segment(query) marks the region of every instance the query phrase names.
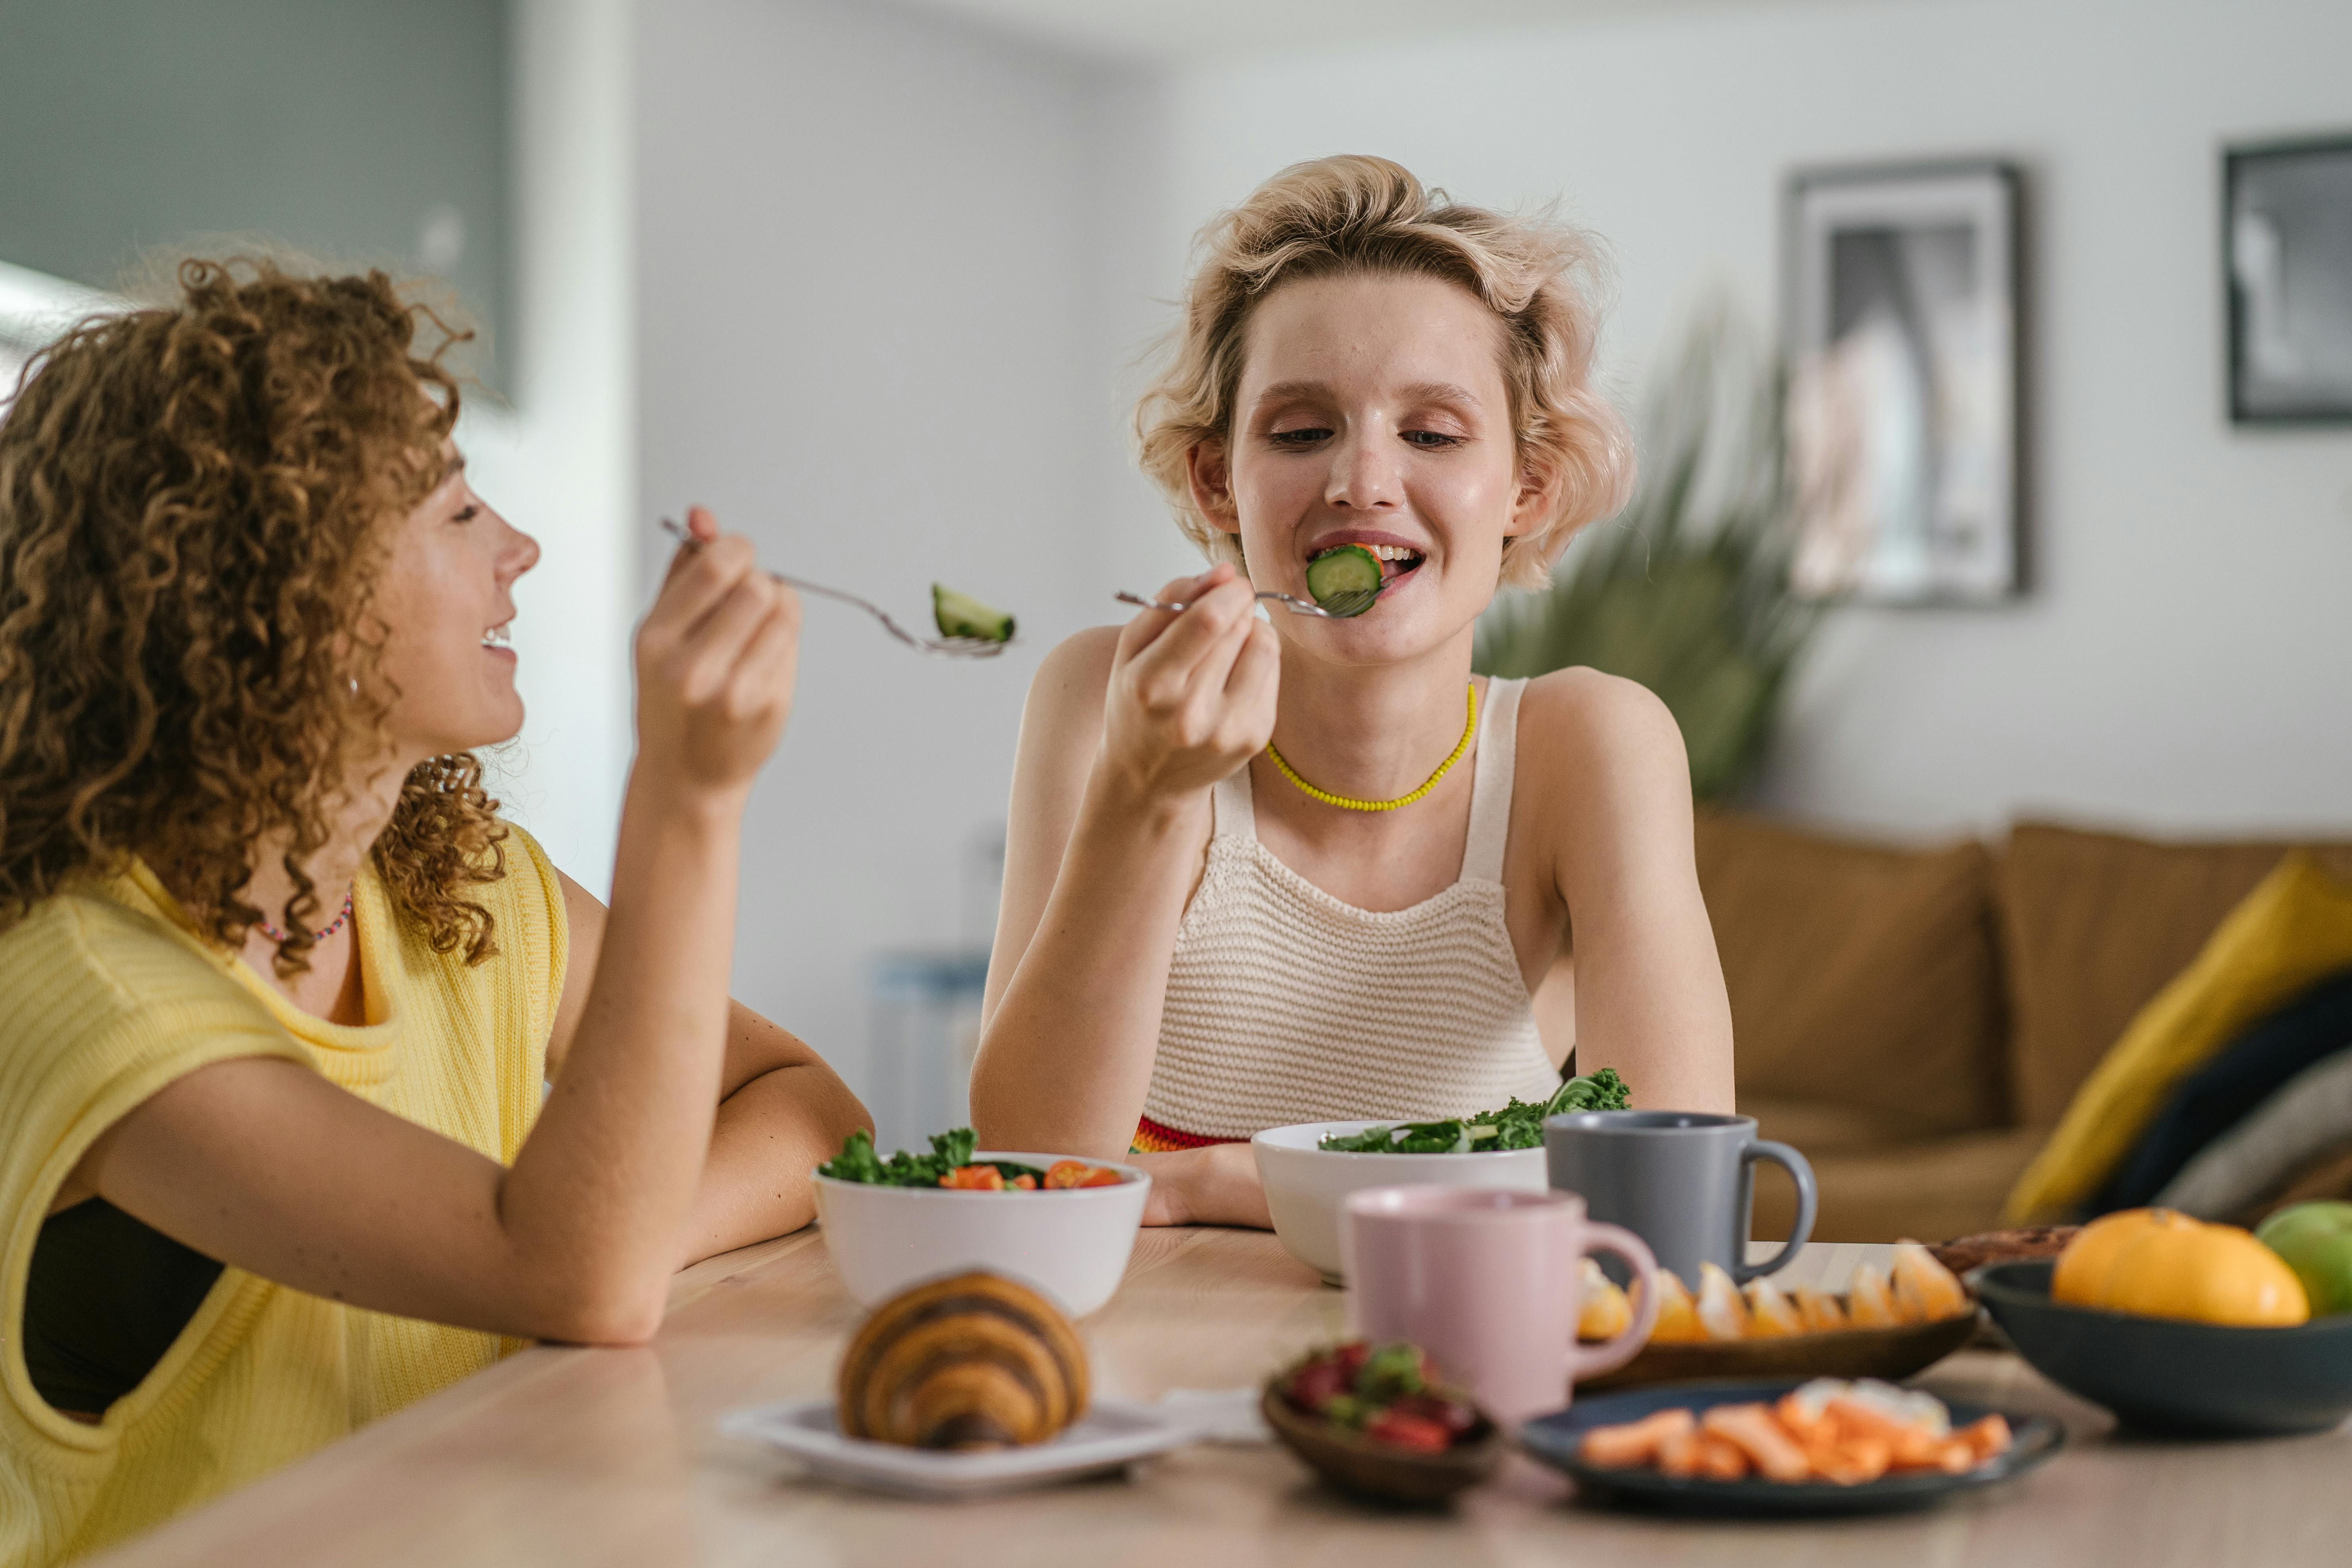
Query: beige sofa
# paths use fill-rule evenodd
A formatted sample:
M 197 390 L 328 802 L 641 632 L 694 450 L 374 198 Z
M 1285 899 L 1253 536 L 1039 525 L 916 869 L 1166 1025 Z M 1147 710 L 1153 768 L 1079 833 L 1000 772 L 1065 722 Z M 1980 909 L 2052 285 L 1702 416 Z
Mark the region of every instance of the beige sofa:
M 1941 1239 L 1996 1226 L 2005 1194 L 2063 1113 L 2073 1093 L 2139 1008 L 2197 952 L 2224 916 L 2293 846 L 2284 841 L 2165 842 L 2047 823 L 2021 823 L 1997 846 L 1964 840 L 1923 848 L 1860 842 L 1742 814 L 1702 814 L 1697 861 L 1735 1016 L 1740 1108 L 1811 1160 L 1822 1192 L 1815 1237 L 1830 1240 Z M 1777 1238 L 1790 1224 L 1794 1187 L 1769 1171 L 1758 1177 L 1755 1235 Z M 2352 844 L 2305 844 L 2336 873 L 2352 879 Z

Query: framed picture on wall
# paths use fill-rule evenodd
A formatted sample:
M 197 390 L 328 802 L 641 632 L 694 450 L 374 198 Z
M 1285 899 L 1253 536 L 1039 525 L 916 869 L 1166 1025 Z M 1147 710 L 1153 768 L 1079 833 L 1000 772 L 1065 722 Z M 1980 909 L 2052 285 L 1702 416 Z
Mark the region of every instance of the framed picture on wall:
M 2014 166 L 1987 162 L 1800 173 L 1790 180 L 1787 213 L 1786 337 L 1791 363 L 1788 427 L 1801 524 L 1793 573 L 1801 591 L 1887 605 L 1995 604 L 2023 589 L 2020 435 L 2020 182 Z
M 2352 132 L 2341 136 L 2229 149 L 2223 158 L 2223 248 L 2229 342 L 2230 417 L 2238 424 L 2352 423 Z

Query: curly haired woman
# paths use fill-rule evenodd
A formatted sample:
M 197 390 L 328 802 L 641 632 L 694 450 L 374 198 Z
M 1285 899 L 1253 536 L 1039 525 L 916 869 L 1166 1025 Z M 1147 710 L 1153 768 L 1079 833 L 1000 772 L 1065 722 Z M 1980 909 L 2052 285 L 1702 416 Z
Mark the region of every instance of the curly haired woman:
M 1385 159 L 1339 156 L 1286 170 L 1208 228 L 1168 363 L 1137 416 L 1145 466 L 1213 566 L 1161 590 L 1161 610 L 1063 643 L 1034 680 L 1018 751 L 1005 888 L 971 1102 L 986 1142 L 1108 1154 L 1136 1145 L 1155 1174 L 1154 1219 L 1268 1223 L 1244 1140 L 1262 1128 L 1317 1120 L 1449 1117 L 1551 1094 L 1572 1037 L 1580 1070 L 1616 1068 L 1645 1107 L 1732 1110 L 1730 1012 L 1695 869 L 1688 768 L 1672 716 L 1641 686 L 1580 668 L 1524 683 L 1472 677 L 1473 626 L 1501 584 L 1539 585 L 1575 530 L 1616 510 L 1632 482 L 1630 439 L 1589 379 L 1596 323 L 1575 279 L 1589 252 L 1572 232 L 1452 202 Z M 1379 599 L 1357 619 L 1254 616 L 1253 589 L 1306 596 L 1307 563 L 1347 544 L 1380 557 Z M 1530 996 L 1573 956 L 1571 1024 L 1546 1047 Z
M 37 361 L 0 428 L 0 1563 L 43 1563 L 92 1549 L 285 1462 L 488 1363 L 523 1339 L 636 1342 L 659 1323 L 669 1275 L 687 1261 L 807 1222 L 810 1168 L 866 1116 L 807 1047 L 727 997 L 741 816 L 752 776 L 781 736 L 795 679 L 798 605 L 703 512 L 636 638 L 637 733 L 607 912 L 494 812 L 470 749 L 512 737 L 523 716 L 504 629 L 539 548 L 474 494 L 452 441 L 458 389 L 384 277 L 299 278 L 260 265 L 188 264 L 175 304 L 83 325 Z

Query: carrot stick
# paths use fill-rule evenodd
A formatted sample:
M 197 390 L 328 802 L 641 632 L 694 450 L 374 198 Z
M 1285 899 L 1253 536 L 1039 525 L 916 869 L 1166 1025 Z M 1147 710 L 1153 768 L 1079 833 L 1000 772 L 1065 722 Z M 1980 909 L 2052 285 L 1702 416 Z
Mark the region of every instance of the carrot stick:
M 1642 1466 L 1654 1460 L 1666 1438 L 1692 1432 L 1698 1423 L 1691 1411 L 1681 1406 L 1659 1411 L 1634 1422 L 1594 1428 L 1584 1436 L 1580 1452 L 1586 1462 L 1612 1468 Z
M 1803 1450 L 1762 1405 L 1718 1405 L 1707 1411 L 1701 1423 L 1703 1432 L 1735 1445 L 1757 1470 L 1774 1481 L 1787 1482 L 1808 1479 L 1812 1468 Z
M 1842 1441 L 1831 1439 L 1804 1447 L 1814 1473 L 1834 1483 L 1849 1487 L 1878 1479 L 1888 1471 L 1892 1452 L 1885 1442 L 1864 1438 L 1849 1438 Z
M 1780 1424 L 1802 1444 L 1809 1447 L 1833 1443 L 1836 1436 L 1835 1425 L 1823 1407 L 1807 1405 L 1792 1392 L 1780 1399 L 1773 1410 Z
M 1980 1463 L 2006 1452 L 2013 1444 L 2013 1436 L 2004 1417 L 1997 1413 L 1984 1416 L 1955 1435 L 1969 1444 L 1977 1462 Z
M 1694 1422 L 1690 1428 L 1672 1435 L 1661 1441 L 1656 1451 L 1656 1464 L 1662 1474 L 1677 1479 L 1687 1479 L 1700 1474 L 1702 1440 Z
M 1700 1472 L 1708 1479 L 1721 1480 L 1738 1480 L 1746 1478 L 1751 1466 L 1742 1447 L 1717 1435 L 1703 1432 L 1698 1436 Z
M 1843 1436 L 1877 1438 L 1888 1444 L 1894 1468 L 1934 1468 L 1939 1463 L 1938 1453 L 1944 1437 L 1926 1427 L 1898 1421 L 1859 1401 L 1843 1397 L 1831 1400 L 1825 1407 L 1839 1424 Z

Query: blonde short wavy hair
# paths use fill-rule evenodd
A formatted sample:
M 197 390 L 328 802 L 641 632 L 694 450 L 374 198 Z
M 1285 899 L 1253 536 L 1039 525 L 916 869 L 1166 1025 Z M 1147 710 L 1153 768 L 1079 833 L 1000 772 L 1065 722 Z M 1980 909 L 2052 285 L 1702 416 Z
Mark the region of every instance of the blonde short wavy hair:
M 1501 574 L 1506 585 L 1539 588 L 1577 529 L 1618 511 L 1632 491 L 1635 465 L 1632 437 L 1621 414 L 1591 383 L 1599 315 L 1590 291 L 1603 268 L 1591 238 L 1547 216 L 1517 216 L 1455 203 L 1392 161 L 1345 154 L 1296 164 L 1276 175 L 1201 232 L 1180 322 L 1162 345 L 1164 364 L 1139 404 L 1135 420 L 1142 468 L 1166 493 L 1179 526 L 1210 558 L 1242 564 L 1240 542 L 1198 512 L 1189 489 L 1186 454 L 1198 444 L 1225 441 L 1233 430 L 1246 328 L 1254 307 L 1285 281 L 1347 274 L 1426 275 L 1460 284 L 1486 305 L 1505 329 L 1505 374 L 1522 464 L 1559 481 L 1554 511 L 1540 526 L 1506 542 Z

